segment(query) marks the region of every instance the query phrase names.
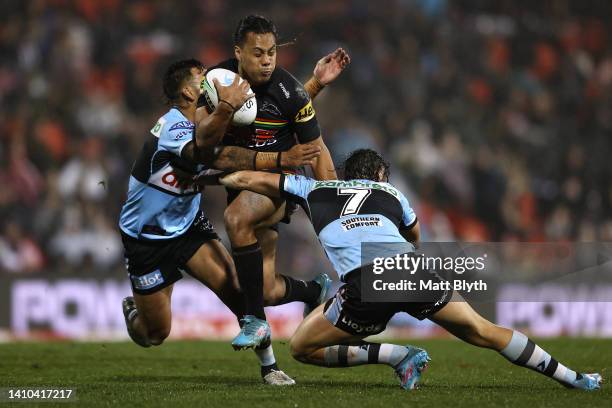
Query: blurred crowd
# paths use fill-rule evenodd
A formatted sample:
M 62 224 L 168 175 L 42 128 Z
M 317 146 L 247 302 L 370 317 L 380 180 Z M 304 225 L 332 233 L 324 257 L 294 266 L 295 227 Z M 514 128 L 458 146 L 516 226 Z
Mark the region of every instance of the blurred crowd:
M 612 104 L 612 2 L 602 1 L 529 1 L 363 0 L 255 1 L 199 0 L 178 2 L 170 0 L 4 0 L 0 5 L 0 157 L 0 271 L 61 273 L 122 268 L 123 256 L 116 220 L 125 195 L 131 165 L 152 125 L 165 111 L 161 89 L 161 75 L 168 63 L 179 58 L 197 57 L 210 66 L 232 55 L 231 33 L 240 18 L 255 11 L 274 19 L 280 32 L 279 64 L 305 82 L 318 58 L 342 45 L 353 59 L 346 72 L 317 99 L 315 106 L 325 139 L 338 165 L 346 154 L 358 147 L 371 147 L 383 152 L 392 164 L 392 181 L 406 191 L 421 221 L 425 240 L 506 241 L 585 241 L 612 240 Z M 323 257 L 312 236 L 304 237 L 305 221 L 301 216 L 284 228 L 279 270 L 303 277 L 320 269 Z M 209 191 L 204 204 L 221 232 L 224 192 L 214 188 Z

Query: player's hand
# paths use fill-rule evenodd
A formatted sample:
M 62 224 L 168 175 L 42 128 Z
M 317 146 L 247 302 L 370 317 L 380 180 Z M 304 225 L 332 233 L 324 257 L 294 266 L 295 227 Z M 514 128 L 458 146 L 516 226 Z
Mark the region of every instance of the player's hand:
M 321 153 L 321 149 L 318 145 L 304 144 L 297 144 L 287 151 L 282 153 L 281 158 L 281 167 L 298 167 L 306 165 L 312 165 L 315 159 L 319 157 Z
M 335 51 L 320 59 L 315 66 L 313 74 L 320 84 L 325 86 L 334 81 L 340 74 L 350 63 L 350 55 L 342 48 L 337 48 Z
M 218 179 L 219 183 L 224 186 L 228 187 L 233 188 L 237 186 L 237 179 L 238 181 L 240 171 L 237 172 L 225 173 L 221 175 Z
M 219 101 L 223 100 L 231 105 L 236 112 L 247 100 L 255 96 L 255 94 L 246 94 L 250 88 L 249 84 L 246 80 L 240 81 L 240 75 L 236 74 L 233 82 L 228 86 L 221 85 L 217 79 L 213 79 L 213 82 L 216 89 Z

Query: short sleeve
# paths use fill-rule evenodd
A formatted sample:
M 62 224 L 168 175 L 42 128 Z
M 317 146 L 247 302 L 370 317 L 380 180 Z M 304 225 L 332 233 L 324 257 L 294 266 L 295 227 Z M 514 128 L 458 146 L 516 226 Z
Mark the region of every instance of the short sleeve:
M 400 191 L 400 201 L 402 209 L 402 229 L 410 229 L 415 225 L 417 221 L 417 217 L 413 209 L 404 195 Z
M 300 143 L 306 143 L 317 139 L 321 134 L 316 115 L 311 99 L 301 83 L 295 79 L 293 79 L 294 85 L 294 92 L 291 92 L 291 108 L 290 117 L 291 117 L 295 133 Z
M 312 190 L 316 181 L 312 179 L 299 175 L 288 175 L 282 174 L 280 180 L 280 187 L 281 195 L 287 195 L 302 198 L 300 199 L 306 200 L 308 195 Z
M 191 121 L 167 122 L 165 118 L 161 118 L 151 132 L 152 133 L 159 138 L 158 147 L 161 149 L 169 151 L 177 156 L 181 156 L 181 152 L 185 145 L 192 141 L 192 138 L 195 126 Z M 161 122 L 161 128 L 156 135 L 154 131 Z

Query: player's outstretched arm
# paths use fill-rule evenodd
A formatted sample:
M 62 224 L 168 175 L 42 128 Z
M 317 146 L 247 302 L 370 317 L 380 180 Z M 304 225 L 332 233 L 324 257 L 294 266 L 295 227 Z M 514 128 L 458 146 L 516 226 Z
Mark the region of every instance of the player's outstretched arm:
M 289 150 L 285 152 L 259 152 L 235 146 L 221 146 L 217 147 L 215 156 L 212 160 L 212 167 L 216 169 L 226 171 L 249 170 L 258 170 L 280 168 L 294 168 L 306 165 L 313 165 L 314 161 L 318 158 L 322 150 L 320 146 L 308 144 L 299 144 L 294 146 Z
M 239 190 L 247 190 L 272 197 L 280 197 L 280 179 L 281 175 L 272 173 L 253 171 L 240 171 L 223 176 L 219 180 L 221 184 L 229 188 Z
M 319 156 L 321 150 L 319 146 L 304 144 L 293 146 L 289 151 L 283 152 L 258 152 L 241 147 L 231 146 L 217 146 L 211 154 L 215 155 L 208 160 L 214 169 L 226 172 L 245 170 L 258 170 L 280 168 L 294 168 L 306 165 L 312 165 L 314 160 Z M 213 185 L 219 184 L 217 174 L 213 174 L 206 172 L 198 174 L 195 177 L 190 174 L 181 172 L 179 168 L 175 172 L 180 183 L 184 183 L 188 185 L 194 182 L 200 186 Z
M 318 146 L 320 148 L 321 152 L 319 157 L 315 159 L 313 164 L 311 165 L 316 179 L 319 180 L 335 180 L 338 178 L 336 172 L 332 158 L 330 153 L 328 149 L 323 140 L 322 136 L 319 136 L 318 138 L 308 143 L 308 145 Z
M 315 99 L 316 97 L 324 87 L 335 80 L 350 62 L 350 56 L 343 48 L 337 48 L 335 51 L 325 56 L 318 61 L 314 68 L 313 75 L 304 85 L 305 90 L 307 91 L 311 99 Z

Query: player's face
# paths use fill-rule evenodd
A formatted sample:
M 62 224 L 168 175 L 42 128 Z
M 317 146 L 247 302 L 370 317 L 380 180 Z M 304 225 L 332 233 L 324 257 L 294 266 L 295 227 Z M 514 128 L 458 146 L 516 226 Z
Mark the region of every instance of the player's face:
M 201 93 L 201 83 L 204 77 L 206 70 L 193 67 L 191 70 L 191 78 L 185 82 L 183 89 L 183 96 L 191 101 L 197 101 Z
M 244 43 L 240 46 L 235 46 L 235 55 L 239 62 L 240 72 L 253 86 L 259 85 L 265 83 L 269 80 L 276 65 L 276 54 L 277 50 L 275 37 L 272 33 L 260 34 L 249 32 L 246 36 Z

